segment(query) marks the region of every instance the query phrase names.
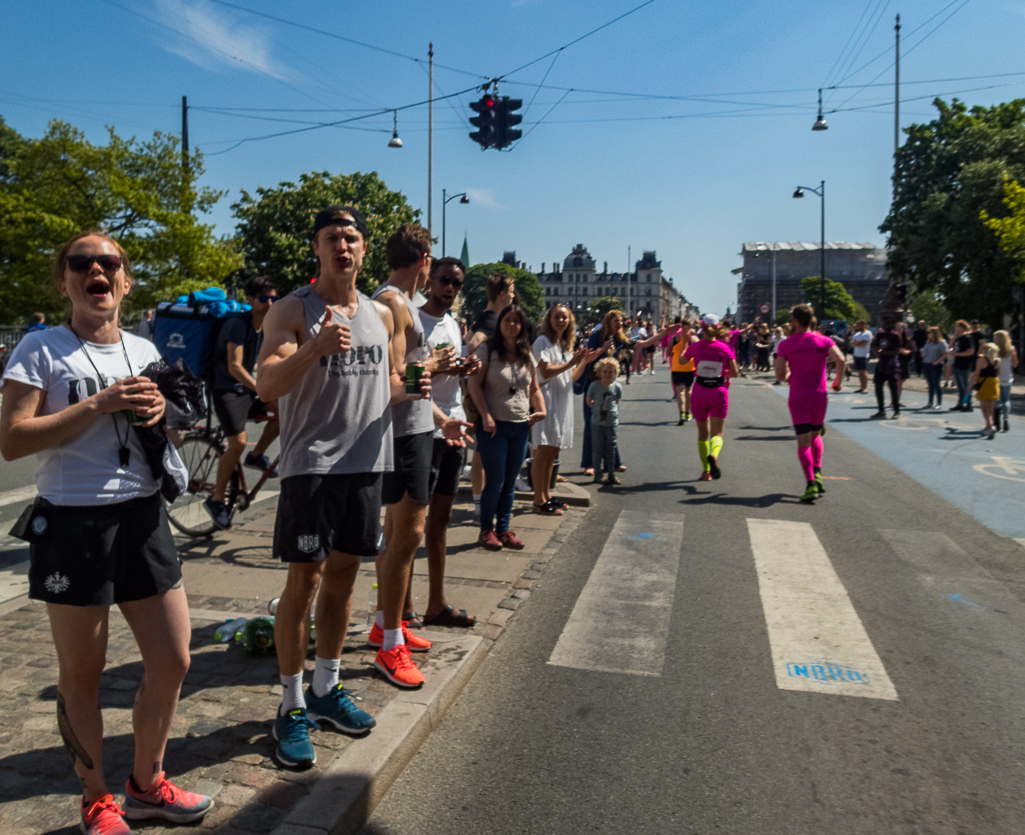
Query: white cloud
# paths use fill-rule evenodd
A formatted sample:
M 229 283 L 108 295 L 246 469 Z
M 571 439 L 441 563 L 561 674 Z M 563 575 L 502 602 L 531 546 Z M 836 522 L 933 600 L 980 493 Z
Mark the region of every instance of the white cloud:
M 275 60 L 271 53 L 269 33 L 255 26 L 240 24 L 201 0 L 154 0 L 155 8 L 163 24 L 181 34 L 181 40 L 161 41 L 162 47 L 206 69 L 215 70 L 225 65 L 267 75 L 279 80 L 294 80 L 294 75 L 287 66 Z
M 493 208 L 503 211 L 511 211 L 508 207 L 504 206 L 494 199 L 490 192 L 486 190 L 470 188 L 466 188 L 465 191 L 472 204 L 489 208 Z

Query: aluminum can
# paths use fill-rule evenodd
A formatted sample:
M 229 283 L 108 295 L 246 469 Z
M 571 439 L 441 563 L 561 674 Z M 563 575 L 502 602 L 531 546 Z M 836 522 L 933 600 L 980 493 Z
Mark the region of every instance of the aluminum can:
M 420 382 L 425 370 L 424 362 L 415 362 L 406 364 L 405 389 L 406 394 L 417 395 L 421 394 Z

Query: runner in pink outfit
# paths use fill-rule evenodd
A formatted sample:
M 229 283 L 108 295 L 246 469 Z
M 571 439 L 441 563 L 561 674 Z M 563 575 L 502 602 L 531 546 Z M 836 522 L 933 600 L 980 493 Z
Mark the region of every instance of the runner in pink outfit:
M 703 327 L 700 340 L 691 344 L 684 353 L 684 360 L 693 360 L 695 365 L 695 384 L 692 391 L 691 408 L 698 430 L 698 446 L 703 468 L 700 480 L 705 481 L 722 477 L 718 462 L 723 444 L 723 429 L 729 406 L 728 386 L 730 377 L 738 376 L 739 372 L 733 352 L 721 337 L 729 332 L 719 326 L 719 319 L 716 315 L 708 314 L 702 318 Z
M 810 504 L 825 493 L 821 471 L 824 425 L 827 408 L 827 362 L 832 359 L 836 367 L 837 375 L 833 385 L 834 391 L 839 391 L 846 365 L 843 355 L 832 339 L 811 329 L 814 313 L 808 304 L 800 304 L 791 309 L 791 335 L 779 344 L 775 361 L 775 373 L 780 382 L 787 382 L 787 370 L 789 365 L 789 407 L 798 442 L 798 456 L 807 485 L 800 501 Z

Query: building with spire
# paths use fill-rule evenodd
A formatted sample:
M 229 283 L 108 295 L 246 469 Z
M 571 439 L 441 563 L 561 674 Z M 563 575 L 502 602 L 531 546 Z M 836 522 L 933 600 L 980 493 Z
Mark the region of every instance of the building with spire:
M 468 246 L 468 240 L 466 235 L 464 232 L 464 240 L 461 252 L 460 259 L 468 270 L 471 264 Z

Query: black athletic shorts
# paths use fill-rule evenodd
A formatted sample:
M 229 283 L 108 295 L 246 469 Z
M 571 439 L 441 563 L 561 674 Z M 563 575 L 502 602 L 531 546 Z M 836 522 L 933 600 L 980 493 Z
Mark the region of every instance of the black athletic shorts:
M 232 437 L 240 434 L 245 431 L 247 420 L 254 419 L 266 415 L 266 405 L 254 392 L 248 391 L 241 393 L 233 391 L 214 391 L 212 398 L 215 412 L 219 422 L 228 437 Z
M 357 474 L 313 474 L 288 477 L 281 480 L 279 500 L 274 532 L 273 554 L 284 562 L 315 562 L 325 560 L 332 550 L 359 556 L 375 556 L 378 552 L 377 546 L 380 535 L 380 520 L 382 473 L 361 473 Z
M 160 495 L 154 495 L 111 504 L 84 506 L 58 506 L 38 497 L 27 537 L 30 543 L 29 598 L 41 601 L 80 606 L 106 606 L 143 599 L 163 593 L 177 584 L 182 579 L 181 564 Z
M 678 371 L 671 371 L 671 380 L 674 385 L 679 386 L 691 387 L 694 381 L 695 371 L 686 371 L 682 372 Z
M 868 357 L 862 357 L 854 356 L 853 361 L 854 370 L 859 371 L 863 371 L 867 370 L 868 364 Z
M 461 470 L 463 465 L 463 448 L 451 446 L 443 439 L 435 438 L 433 442 L 433 451 L 430 484 L 430 495 L 437 494 L 443 496 L 455 496 L 458 491 Z
M 408 491 L 411 501 L 424 505 L 429 503 L 433 447 L 433 430 L 426 432 L 394 439 L 394 471 L 385 473 L 382 497 L 384 504 L 393 504 L 399 502 Z

